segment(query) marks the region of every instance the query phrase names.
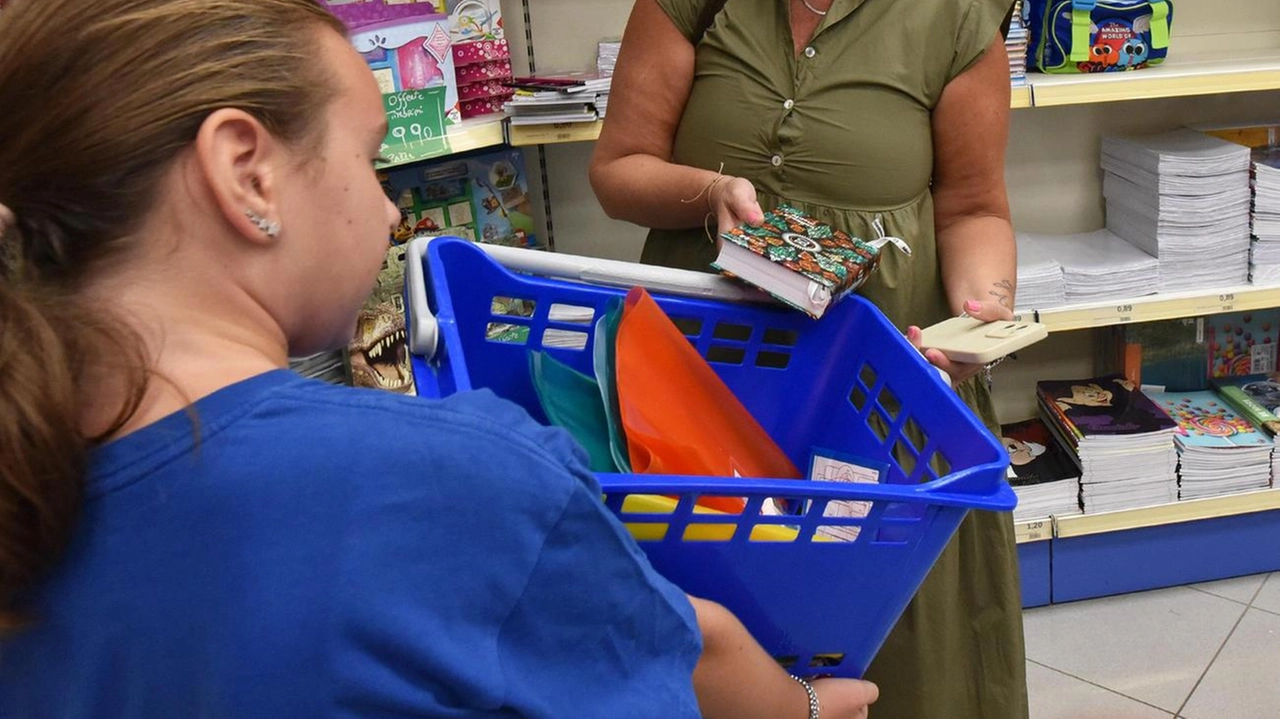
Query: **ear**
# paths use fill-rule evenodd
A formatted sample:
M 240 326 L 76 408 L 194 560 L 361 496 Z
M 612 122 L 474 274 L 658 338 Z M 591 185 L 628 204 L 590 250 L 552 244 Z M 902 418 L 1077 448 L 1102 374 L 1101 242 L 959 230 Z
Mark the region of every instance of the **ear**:
M 288 158 L 286 148 L 252 115 L 237 109 L 220 109 L 209 115 L 202 124 L 195 142 L 196 161 L 216 205 L 221 211 L 227 223 L 248 241 L 258 244 L 272 244 L 279 238 L 270 236 L 250 217 L 250 213 L 269 222 L 280 222 L 280 187 L 281 169 Z

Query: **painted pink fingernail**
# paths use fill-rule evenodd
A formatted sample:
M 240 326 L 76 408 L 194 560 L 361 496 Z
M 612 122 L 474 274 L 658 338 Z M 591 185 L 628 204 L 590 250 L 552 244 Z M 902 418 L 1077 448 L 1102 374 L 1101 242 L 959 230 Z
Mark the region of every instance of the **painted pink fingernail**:
M 965 308 L 967 312 L 976 312 L 981 311 L 982 307 L 981 303 L 971 300 L 965 303 Z

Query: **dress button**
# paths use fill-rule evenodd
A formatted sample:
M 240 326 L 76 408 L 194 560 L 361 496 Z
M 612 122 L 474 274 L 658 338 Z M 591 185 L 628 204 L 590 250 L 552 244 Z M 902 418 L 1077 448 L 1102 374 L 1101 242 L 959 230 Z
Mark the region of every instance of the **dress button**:
M 811 46 L 805 48 L 803 52 L 806 58 L 813 58 L 816 54 L 816 50 Z
M 782 165 L 783 159 L 781 155 L 774 155 L 771 159 L 771 163 L 774 167 L 778 167 Z
M 793 99 L 787 99 L 783 104 L 784 110 L 790 110 L 794 107 L 795 103 Z

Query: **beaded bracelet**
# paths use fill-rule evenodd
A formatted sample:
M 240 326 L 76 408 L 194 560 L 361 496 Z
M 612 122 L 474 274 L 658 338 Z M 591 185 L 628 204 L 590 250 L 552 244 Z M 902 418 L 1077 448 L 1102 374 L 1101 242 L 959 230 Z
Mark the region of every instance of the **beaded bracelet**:
M 812 685 L 808 680 L 798 677 L 793 676 L 791 677 L 804 688 L 808 696 L 809 708 L 809 719 L 820 719 L 820 704 L 816 693 Z

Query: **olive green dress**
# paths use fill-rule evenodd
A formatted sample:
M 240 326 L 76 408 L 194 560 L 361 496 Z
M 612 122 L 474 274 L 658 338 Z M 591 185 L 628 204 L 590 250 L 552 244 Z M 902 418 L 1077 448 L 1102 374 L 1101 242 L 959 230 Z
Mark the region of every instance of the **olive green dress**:
M 910 258 L 886 247 L 880 269 L 863 291 L 898 326 L 933 324 L 950 314 L 939 275 L 930 184 L 933 164 L 931 112 L 947 83 L 972 64 L 996 36 L 1012 0 L 835 0 L 807 47 L 795 55 L 786 0 L 728 0 L 701 37 L 701 13 L 712 0 L 657 0 L 678 28 L 697 44 L 695 81 L 675 139 L 673 161 L 751 179 L 768 209 L 784 199 L 835 226 L 863 238 L 874 237 L 870 222 L 880 215 L 888 234 L 905 239 L 914 251 Z M 1020 593 L 1011 515 L 973 512 L 966 519 L 877 657 L 866 677 L 880 684 L 882 697 L 871 713 L 878 719 L 1023 719 L 1028 715 Z M 715 253 L 704 229 L 650 232 L 642 257 L 643 262 L 706 270 Z M 993 431 L 999 431 L 986 386 L 971 380 L 957 390 Z

